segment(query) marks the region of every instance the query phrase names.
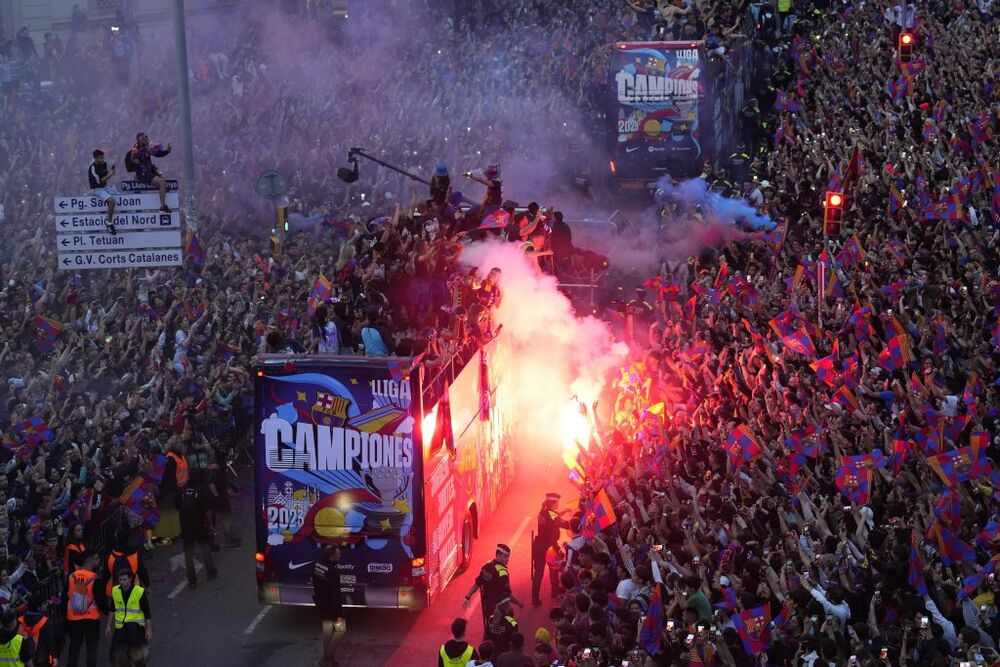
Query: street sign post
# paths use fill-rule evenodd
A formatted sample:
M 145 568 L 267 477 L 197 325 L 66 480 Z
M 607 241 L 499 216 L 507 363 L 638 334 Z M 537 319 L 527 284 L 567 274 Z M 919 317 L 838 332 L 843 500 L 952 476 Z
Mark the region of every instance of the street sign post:
M 116 213 L 113 217 L 113 223 L 119 231 L 128 231 L 150 229 L 180 229 L 180 216 L 178 211 L 168 214 L 157 211 L 151 212 Z M 106 230 L 107 214 L 75 214 L 73 215 L 60 215 L 55 217 L 55 228 L 57 233 L 79 233 L 89 231 L 102 231 Z
M 121 180 L 116 187 L 121 193 L 158 192 L 158 187 L 154 185 L 145 183 L 135 180 Z M 179 188 L 179 182 L 175 179 L 166 179 L 167 192 L 177 192 Z
M 99 197 L 87 195 L 81 196 L 55 197 L 54 202 L 54 209 L 57 214 L 86 213 L 95 213 L 107 210 L 107 204 Z M 116 212 L 126 212 L 150 210 L 155 211 L 160 208 L 159 197 L 156 193 L 137 193 L 116 195 Z M 179 198 L 177 192 L 168 192 L 166 196 L 166 203 L 172 209 L 176 209 L 179 204 Z
M 76 270 L 145 267 L 158 267 L 181 266 L 183 262 L 183 255 L 180 248 L 169 248 L 160 250 L 149 250 L 99 251 L 64 254 L 59 254 L 57 261 L 59 269 L 68 270 Z
M 179 230 L 171 231 L 143 231 L 123 232 L 113 235 L 106 232 L 67 234 L 57 236 L 57 248 L 60 252 L 86 250 L 116 249 L 114 250 L 131 249 L 179 248 L 181 244 L 181 234 Z

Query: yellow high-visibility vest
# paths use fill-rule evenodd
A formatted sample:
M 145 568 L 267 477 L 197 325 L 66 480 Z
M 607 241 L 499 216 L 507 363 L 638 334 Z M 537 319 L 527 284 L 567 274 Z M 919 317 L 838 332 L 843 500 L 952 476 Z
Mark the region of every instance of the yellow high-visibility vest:
M 115 629 L 122 629 L 126 623 L 134 623 L 145 626 L 146 620 L 140 606 L 140 601 L 144 593 L 144 588 L 138 585 L 133 585 L 127 603 L 124 600 L 120 585 L 115 585 L 112 590 L 112 597 L 115 607 L 114 613 Z

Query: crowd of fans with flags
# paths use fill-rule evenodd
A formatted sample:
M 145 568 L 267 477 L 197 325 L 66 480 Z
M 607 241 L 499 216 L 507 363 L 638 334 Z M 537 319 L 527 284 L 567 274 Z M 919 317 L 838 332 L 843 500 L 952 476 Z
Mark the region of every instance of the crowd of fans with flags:
M 1000 665 L 995 569 L 1000 561 L 1000 472 L 996 467 L 1000 417 L 1000 289 L 996 259 L 1000 244 L 1000 178 L 998 145 L 1000 80 L 995 13 L 990 4 L 931 3 L 916 10 L 903 2 L 837 3 L 824 9 L 813 33 L 792 32 L 770 115 L 776 130 L 754 165 L 753 193 L 760 209 L 782 224 L 771 233 L 743 237 L 645 281 L 645 301 L 628 309 L 622 331 L 633 346 L 633 358 L 615 380 L 611 420 L 566 458 L 583 493 L 559 567 L 564 590 L 534 653 L 574 665 Z M 827 190 L 844 194 L 846 222 L 841 236 L 823 236 L 821 203 Z M 916 46 L 910 63 L 894 59 L 899 29 L 911 26 Z

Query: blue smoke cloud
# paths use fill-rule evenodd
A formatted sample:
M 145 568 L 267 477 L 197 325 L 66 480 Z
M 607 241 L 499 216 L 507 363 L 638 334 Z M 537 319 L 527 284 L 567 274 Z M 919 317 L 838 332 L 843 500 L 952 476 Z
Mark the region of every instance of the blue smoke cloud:
M 768 216 L 760 214 L 746 200 L 726 198 L 717 193 L 709 191 L 707 182 L 700 178 L 687 180 L 674 184 L 669 177 L 664 177 L 659 180 L 656 195 L 658 203 L 663 206 L 668 200 L 682 203 L 690 208 L 700 205 L 704 213 L 729 224 L 733 224 L 742 219 L 752 230 L 772 230 L 778 224 Z

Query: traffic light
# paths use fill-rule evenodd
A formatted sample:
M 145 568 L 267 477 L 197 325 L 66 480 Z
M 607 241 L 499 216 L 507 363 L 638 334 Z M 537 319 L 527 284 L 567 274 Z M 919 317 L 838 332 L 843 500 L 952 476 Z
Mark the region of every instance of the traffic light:
M 898 39 L 898 55 L 900 63 L 909 63 L 913 57 L 914 37 L 912 33 L 904 32 L 900 32 Z
M 840 235 L 843 216 L 843 210 L 844 198 L 842 193 L 834 192 L 827 192 L 825 197 L 824 206 L 823 231 L 824 235 Z

